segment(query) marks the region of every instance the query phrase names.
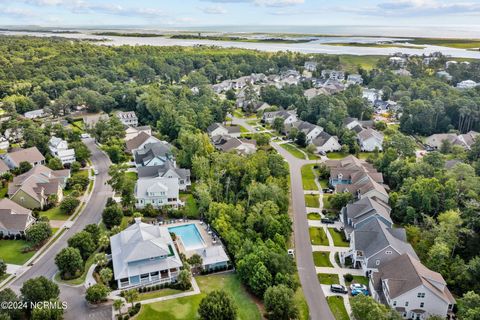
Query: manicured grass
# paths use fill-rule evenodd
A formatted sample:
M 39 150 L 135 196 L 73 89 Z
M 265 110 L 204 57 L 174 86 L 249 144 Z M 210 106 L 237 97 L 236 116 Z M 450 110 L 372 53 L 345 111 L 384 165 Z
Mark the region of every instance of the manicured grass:
M 7 194 L 8 190 L 8 185 L 6 185 L 6 186 L 0 189 L 0 199 L 3 198 L 5 198 Z
M 321 188 L 328 188 L 328 179 L 320 179 L 319 181 Z
M 363 276 L 353 275 L 353 280 L 350 282 L 345 280 L 346 285 L 348 286 L 352 283 L 357 283 L 362 284 L 368 287 L 369 283 L 369 279 L 367 277 Z M 345 276 L 344 277 L 345 279 Z
M 139 301 L 163 297 L 180 293 L 185 292 L 180 290 L 168 288 L 163 288 L 165 289 L 158 290 L 156 291 L 143 293 L 139 294 L 138 299 L 135 301 Z
M 319 195 L 315 194 L 312 195 L 308 194 L 306 196 L 305 194 L 305 199 L 306 207 L 310 207 L 317 208 L 319 207 Z
M 329 244 L 328 239 L 323 229 L 323 228 L 310 227 L 309 229 L 309 233 L 312 245 L 321 245 L 328 246 Z
M 331 194 L 324 194 L 323 197 L 323 208 L 329 210 L 327 209 L 332 209 L 332 207 L 330 203 L 330 200 Z
M 333 239 L 334 243 L 334 246 L 341 247 L 349 247 L 349 242 L 345 241 L 342 232 L 337 230 L 334 228 L 328 228 L 328 230 Z
M 280 144 L 280 146 L 286 150 L 295 157 L 299 159 L 305 159 L 305 155 L 297 148 L 294 145 L 290 144 Z
M 233 116 L 237 118 L 242 118 L 244 117 L 244 113 L 243 111 L 239 109 L 235 109 L 233 112 Z
M 317 186 L 315 182 L 315 178 L 316 178 L 313 171 L 314 164 L 310 164 L 302 167 L 301 170 L 302 179 L 303 187 L 304 190 L 313 190 L 317 191 L 318 190 Z
M 39 212 L 40 216 L 44 216 L 48 217 L 49 220 L 59 220 L 64 221 L 69 219 L 70 217 L 70 215 L 66 214 L 61 211 L 59 205 L 48 210 L 41 212 Z
M 344 301 L 343 297 L 339 296 L 331 296 L 327 297 L 327 302 L 331 311 L 334 316 L 335 320 L 348 320 L 350 319 L 345 307 Z
M 333 267 L 329 259 L 329 252 L 327 251 L 316 251 L 314 252 L 313 253 L 313 258 L 315 266 L 320 267 Z
M 200 288 L 201 294 L 149 304 L 142 306 L 140 313 L 137 318 L 139 320 L 162 319 L 181 319 L 183 320 L 198 319 L 198 315 L 197 311 L 201 300 L 210 292 L 214 290 L 223 290 L 230 294 L 238 309 L 238 319 L 242 320 L 261 319 L 261 315 L 256 305 L 248 295 L 235 274 L 230 273 L 228 274 L 223 274 L 195 277 Z
M 350 155 L 349 153 L 335 152 L 331 152 L 326 154 L 329 159 L 337 160 L 338 159 L 342 159 Z M 369 155 L 374 154 L 372 153 L 364 152 L 360 152 L 357 157 L 360 159 L 367 159 Z
M 197 218 L 199 215 L 197 203 L 195 199 L 192 194 L 180 194 L 180 199 L 185 202 L 185 210 L 187 217 L 192 218 Z
M 27 261 L 34 255 L 36 251 L 31 251 L 24 253 L 22 252 L 22 248 L 29 247 L 29 243 L 24 240 L 0 240 L 0 259 L 7 263 L 12 264 L 23 265 Z
M 311 212 L 307 214 L 307 219 L 310 220 L 320 220 L 321 218 L 319 214 L 315 212 Z
M 334 284 L 339 284 L 339 278 L 338 274 L 330 274 L 324 273 L 320 273 L 318 274 L 317 275 L 318 279 L 321 284 L 329 285 Z

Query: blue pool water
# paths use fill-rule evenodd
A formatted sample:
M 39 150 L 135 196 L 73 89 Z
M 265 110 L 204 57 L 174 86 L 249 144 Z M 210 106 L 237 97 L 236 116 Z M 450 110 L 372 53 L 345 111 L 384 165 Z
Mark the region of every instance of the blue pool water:
M 168 228 L 169 232 L 172 232 L 176 234 L 176 236 L 180 238 L 186 251 L 196 250 L 197 249 L 204 248 L 205 244 L 201 235 L 195 224 L 181 225 L 183 226 L 172 227 Z

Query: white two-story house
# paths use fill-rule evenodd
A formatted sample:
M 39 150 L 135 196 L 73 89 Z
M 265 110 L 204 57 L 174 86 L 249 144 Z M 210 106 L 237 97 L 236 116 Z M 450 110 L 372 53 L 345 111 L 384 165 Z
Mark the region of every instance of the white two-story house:
M 52 137 L 49 141 L 49 146 L 48 144 L 49 149 L 53 156 L 57 157 L 62 163 L 62 165 L 66 164 L 70 164 L 76 161 L 75 153 L 74 149 L 70 149 L 69 150 L 67 141 L 64 140 L 60 138 L 54 137 Z
M 447 287 L 444 278 L 438 273 L 430 270 L 414 257 L 407 253 L 404 253 L 388 262 L 384 265 L 379 267 L 377 272 L 373 272 L 369 284 L 372 297 L 378 301 L 387 305 L 401 314 L 404 318 L 418 320 L 424 320 L 434 315 L 446 318 L 447 314 L 451 313 L 455 302 L 455 300 Z
M 182 201 L 179 198 L 179 189 L 180 191 L 179 180 L 177 177 L 156 177 L 150 178 L 139 178 L 135 186 L 134 192 L 136 200 L 136 208 L 141 209 L 150 204 L 155 208 L 167 206 L 177 207 L 183 205 Z

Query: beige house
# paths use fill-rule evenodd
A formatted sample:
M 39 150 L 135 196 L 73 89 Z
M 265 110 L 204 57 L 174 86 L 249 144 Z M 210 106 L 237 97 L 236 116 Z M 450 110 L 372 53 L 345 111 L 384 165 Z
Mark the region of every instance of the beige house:
M 21 162 L 27 162 L 34 166 L 45 163 L 45 158 L 36 147 L 30 147 L 32 148 L 23 149 L 13 152 L 7 154 L 4 159 L 9 168 L 13 169 L 19 167 Z
M 43 209 L 50 195 L 56 195 L 58 201 L 62 201 L 63 197 L 63 189 L 70 174 L 70 170 L 58 170 L 54 171 L 42 165 L 37 165 L 27 172 L 14 178 L 13 182 L 10 183 L 8 187 L 8 194 L 11 200 L 24 207 L 31 209 Z
M 7 198 L 5 198 L 0 200 L 0 232 L 4 235 L 9 235 L 24 234 L 27 229 L 36 221 L 32 214 L 32 211 L 23 207 Z

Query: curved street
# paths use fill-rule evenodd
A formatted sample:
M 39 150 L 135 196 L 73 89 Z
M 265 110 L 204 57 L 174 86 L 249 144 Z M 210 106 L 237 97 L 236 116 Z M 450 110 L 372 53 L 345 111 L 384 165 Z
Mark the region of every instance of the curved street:
M 8 286 L 18 294 L 23 283 L 29 279 L 42 276 L 52 279 L 58 270 L 54 260 L 57 253 L 67 246 L 67 240 L 76 233 L 83 230 L 86 225 L 100 222 L 103 209 L 106 204 L 107 198 L 112 196 L 112 191 L 110 187 L 106 182 L 108 179 L 108 170 L 111 163 L 106 154 L 101 151 L 95 143 L 93 139 L 82 140 L 91 152 L 91 161 L 93 165 L 98 171 L 95 182 L 94 188 L 89 199 L 86 203 L 85 207 L 83 211 L 74 222 L 70 229 L 64 232 L 56 242 L 51 245 L 25 272 L 16 278 Z M 84 297 L 86 288 L 82 285 L 74 287 L 64 285 L 60 285 L 61 292 L 60 297 L 61 301 L 66 301 L 68 306 L 65 312 L 65 319 L 111 319 L 111 307 L 100 307 L 90 310 L 87 306 Z
M 293 211 L 294 216 L 293 220 L 295 247 L 295 254 L 299 276 L 303 291 L 309 307 L 310 319 L 315 320 L 334 320 L 334 316 L 331 312 L 318 279 L 316 269 L 313 262 L 312 249 L 307 218 L 301 171 L 302 165 L 320 163 L 322 160 L 302 160 L 296 158 L 278 144 L 271 141 L 271 146 L 287 161 L 289 165 L 291 184 L 291 195 Z

